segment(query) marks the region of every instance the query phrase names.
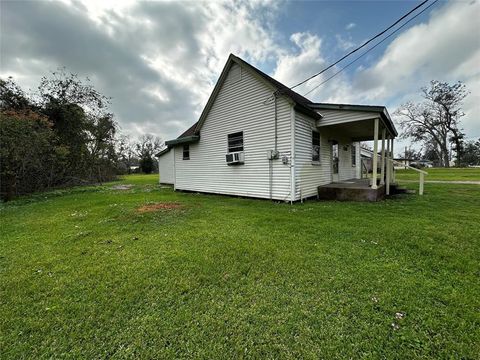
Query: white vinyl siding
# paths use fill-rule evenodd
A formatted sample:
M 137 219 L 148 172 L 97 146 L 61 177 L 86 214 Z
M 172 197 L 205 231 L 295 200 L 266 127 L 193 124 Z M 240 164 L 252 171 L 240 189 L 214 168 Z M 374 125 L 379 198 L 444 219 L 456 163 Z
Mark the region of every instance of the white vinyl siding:
M 295 187 L 296 189 L 295 200 L 299 200 L 300 196 L 304 198 L 316 196 L 318 186 L 327 184 L 332 182 L 332 140 L 338 141 L 339 172 L 338 176 L 340 181 L 356 178 L 360 178 L 360 151 L 356 152 L 356 166 L 352 166 L 351 155 L 351 150 L 352 142 L 350 138 L 338 133 L 333 133 L 326 128 L 317 128 L 315 125 L 315 120 L 296 111 L 295 120 Z M 312 162 L 312 130 L 320 132 L 320 163 Z M 359 143 L 352 143 L 356 145 L 358 150 Z
M 165 153 L 158 158 L 159 178 L 159 182 L 163 184 L 174 184 L 174 166 L 173 162 L 174 158 L 173 150 L 169 150 L 169 151 Z
M 190 145 L 190 161 L 181 161 L 181 151 L 176 151 L 176 189 L 203 192 L 265 198 L 269 198 L 269 162 L 266 151 L 274 149 L 274 101 L 265 103 L 274 91 L 249 70 L 237 69 L 239 65 L 233 64 L 201 128 L 199 141 Z M 282 154 L 290 154 L 291 104 L 283 97 L 278 97 L 278 149 L 281 158 L 273 160 L 273 200 L 290 200 L 290 164 L 283 164 L 281 159 Z M 244 166 L 227 166 L 225 158 L 228 148 L 228 134 L 243 132 Z M 235 78 L 231 79 L 232 71 Z
M 320 129 L 320 162 L 312 162 L 312 130 L 318 131 L 315 125 L 315 120 L 298 112 L 295 112 L 295 200 L 302 198 L 317 196 L 317 187 L 331 182 L 331 148 L 325 133 Z

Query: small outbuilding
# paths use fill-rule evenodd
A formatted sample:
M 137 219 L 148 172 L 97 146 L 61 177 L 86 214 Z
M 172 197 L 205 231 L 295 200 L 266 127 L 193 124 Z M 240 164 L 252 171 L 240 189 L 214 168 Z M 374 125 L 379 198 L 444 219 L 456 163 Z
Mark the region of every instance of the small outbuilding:
M 161 151 L 156 155 L 158 163 L 159 175 L 159 184 L 169 184 L 174 185 L 174 157 L 173 159 L 174 153 L 171 147 L 167 147 Z

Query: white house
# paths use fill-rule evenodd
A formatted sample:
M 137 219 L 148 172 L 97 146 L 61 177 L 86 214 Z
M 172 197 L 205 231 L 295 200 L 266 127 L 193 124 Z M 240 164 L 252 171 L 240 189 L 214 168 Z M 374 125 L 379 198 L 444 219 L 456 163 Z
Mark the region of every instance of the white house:
M 217 83 L 198 121 L 177 138 L 166 142 L 169 150 L 159 155 L 159 162 L 163 162 L 163 157 L 173 156 L 172 170 L 174 189 L 180 190 L 243 196 L 288 201 L 294 201 L 318 195 L 318 186 L 361 178 L 361 167 L 359 141 L 373 140 L 377 152 L 379 139 L 383 139 L 382 144 L 392 145 L 397 132 L 385 107 L 379 106 L 349 105 L 314 103 L 234 55 L 230 55 Z M 372 183 L 371 189 L 383 188 L 384 175 L 380 184 Z M 160 166 L 160 181 L 164 182 L 162 172 L 169 173 Z M 382 172 L 389 168 L 383 164 Z

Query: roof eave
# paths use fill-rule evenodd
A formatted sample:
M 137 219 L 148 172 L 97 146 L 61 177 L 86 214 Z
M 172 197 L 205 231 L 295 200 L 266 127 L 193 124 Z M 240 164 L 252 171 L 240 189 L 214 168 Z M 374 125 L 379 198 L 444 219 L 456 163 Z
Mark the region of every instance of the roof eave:
M 188 136 L 171 140 L 165 142 L 166 145 L 169 146 L 173 146 L 181 144 L 185 144 L 197 142 L 200 138 L 200 135 L 191 135 L 193 136 Z
M 342 104 L 322 103 L 314 103 L 308 106 L 315 108 L 327 109 L 352 110 L 358 111 L 375 112 L 382 112 L 385 107 L 385 106 L 360 105 L 350 104 Z
M 155 157 L 159 157 L 170 151 L 171 147 L 169 146 L 167 146 L 167 147 L 156 154 Z
M 321 119 L 322 117 L 320 114 L 313 110 L 305 107 L 297 103 L 294 105 L 294 109 L 299 112 L 303 114 L 311 117 L 317 120 Z

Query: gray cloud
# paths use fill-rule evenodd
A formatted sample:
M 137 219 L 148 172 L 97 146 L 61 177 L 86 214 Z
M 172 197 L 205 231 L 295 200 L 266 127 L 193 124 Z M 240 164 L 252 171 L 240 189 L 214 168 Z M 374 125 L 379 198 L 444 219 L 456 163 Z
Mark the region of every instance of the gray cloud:
M 329 62 L 328 51 L 322 48 L 322 35 L 308 33 L 284 34 L 292 42 L 284 47 L 279 46 L 275 15 L 279 8 L 277 2 L 240 1 L 223 3 L 213 2 L 139 2 L 107 8 L 103 2 L 83 2 L 71 0 L 71 3 L 39 1 L 1 1 L 1 61 L 0 76 L 12 75 L 24 87 L 37 86 L 40 77 L 61 66 L 66 66 L 68 70 L 91 78 L 95 87 L 106 95 L 112 97 L 112 108 L 124 132 L 136 135 L 149 132 L 168 138 L 175 137 L 195 121 L 203 107 L 229 53 L 233 52 L 260 67 L 266 63 L 277 65 L 273 75 L 286 84 L 293 84 L 316 72 Z M 475 20 L 478 13 L 478 3 L 469 6 L 469 2 L 443 4 L 430 18 L 427 23 L 417 25 L 403 32 L 371 66 L 360 68 L 352 75 L 344 73 L 308 95 L 314 100 L 338 102 L 385 103 L 393 107 L 408 99 L 415 99 L 419 87 L 426 84 L 430 79 L 466 81 L 472 93 L 465 106 L 472 115 L 465 119 L 466 130 L 473 134 L 479 133 L 477 123 L 480 83 L 478 72 L 478 25 Z M 297 89 L 302 93 L 312 88 L 322 80 L 317 79 Z
M 226 3 L 184 2 L 136 2 L 126 6 L 122 4 L 109 9 L 101 2 L 83 2 L 73 0 L 68 4 L 61 2 L 33 1 L 1 2 L 1 76 L 13 75 L 21 86 L 34 87 L 42 76 L 64 65 L 68 70 L 90 78 L 96 88 L 106 95 L 112 97 L 112 108 L 124 132 L 136 135 L 149 132 L 168 138 L 175 137 L 196 120 L 229 53 L 234 52 L 254 63 L 271 59 L 279 49 L 271 39 L 273 14 L 277 6 L 266 2 L 246 1 Z
M 131 132 L 155 132 L 167 137 L 174 136 L 194 120 L 197 101 L 193 93 L 150 65 L 145 57 L 154 57 L 156 52 L 166 52 L 180 61 L 197 57 L 200 50 L 194 38 L 195 17 L 191 11 L 175 4 L 152 3 L 141 3 L 134 8 L 130 16 L 121 16 L 111 11 L 102 17 L 103 24 L 98 24 L 85 15 L 86 8 L 79 2 L 70 7 L 62 2 L 2 2 L 2 74 L 19 74 L 30 87 L 42 76 L 59 66 L 66 66 L 67 70 L 90 77 L 96 87 L 106 95 L 112 97 L 112 110 L 118 116 L 121 127 Z M 145 20 L 153 22 L 156 16 L 163 18 L 150 26 L 144 26 Z M 152 89 L 157 89 L 163 96 L 157 97 Z M 192 59 L 181 65 L 188 68 Z M 178 54 L 183 52 L 183 58 Z

